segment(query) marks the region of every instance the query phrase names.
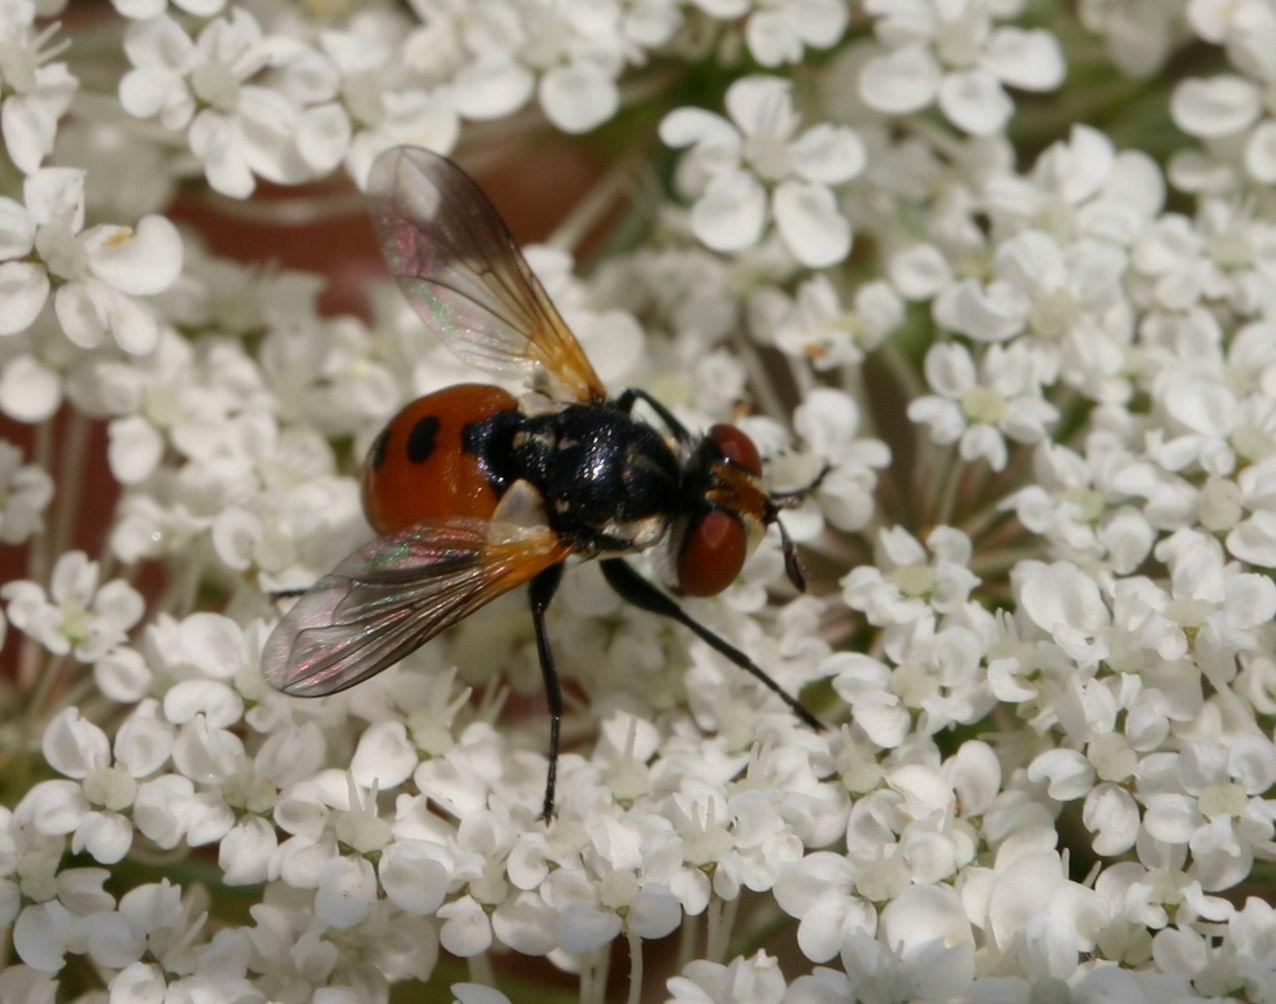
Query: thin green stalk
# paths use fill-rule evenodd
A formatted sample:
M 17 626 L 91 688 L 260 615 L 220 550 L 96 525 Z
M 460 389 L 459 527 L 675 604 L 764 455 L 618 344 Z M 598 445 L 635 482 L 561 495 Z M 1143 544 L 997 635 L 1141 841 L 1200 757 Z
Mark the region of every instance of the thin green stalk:
M 642 995 L 643 981 L 643 952 L 642 939 L 630 928 L 627 932 L 630 964 L 629 985 L 627 1004 L 640 1004 Z
M 471 982 L 478 983 L 496 989 L 497 987 L 490 957 L 487 951 L 483 951 L 467 959 L 468 972 Z

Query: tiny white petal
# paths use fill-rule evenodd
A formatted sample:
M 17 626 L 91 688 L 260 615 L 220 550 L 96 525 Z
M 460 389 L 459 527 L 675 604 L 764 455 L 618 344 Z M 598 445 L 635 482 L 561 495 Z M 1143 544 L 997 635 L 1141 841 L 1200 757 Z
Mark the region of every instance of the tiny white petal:
M 104 732 L 94 724 L 81 716 L 78 708 L 68 707 L 52 719 L 47 726 L 42 739 L 42 752 L 47 762 L 60 773 L 73 778 L 84 778 L 92 769 L 109 765 L 111 758 L 109 742 Z
M 864 66 L 860 76 L 860 92 L 864 102 L 874 109 L 888 114 L 903 115 L 918 111 L 932 103 L 938 92 L 942 77 L 940 68 L 929 51 L 921 47 L 903 48 L 871 59 Z
M 851 229 L 849 221 L 840 213 L 831 190 L 824 184 L 788 180 L 779 185 L 774 194 L 774 204 L 777 227 L 786 244 L 797 259 L 810 268 L 824 268 L 842 261 L 851 249 Z
M 591 951 L 604 945 L 615 939 L 621 931 L 621 920 L 615 913 L 603 910 L 589 903 L 572 903 L 567 906 L 559 916 L 555 929 L 555 940 L 564 950 L 575 953 Z
M 1044 30 L 1023 30 L 1012 26 L 996 30 L 988 43 L 984 63 L 997 77 L 1010 86 L 1029 91 L 1044 91 L 1054 89 L 1062 83 L 1065 73 L 1065 62 L 1058 41 L 1053 34 Z
M 446 893 L 449 875 L 438 853 L 430 846 L 418 841 L 407 841 L 394 844 L 385 849 L 378 866 L 382 886 L 390 899 L 403 910 L 424 916 L 433 916 L 438 909 Z
M 762 186 L 751 174 L 738 170 L 715 177 L 692 209 L 692 227 L 697 237 L 712 249 L 720 251 L 734 251 L 753 246 L 761 236 L 766 217 L 766 193 Z
M 33 968 L 43 972 L 54 973 L 62 968 L 67 947 L 65 941 L 69 933 L 73 917 L 59 902 L 54 901 L 26 907 L 19 916 L 13 931 L 13 945 L 22 961 Z
M 123 484 L 130 485 L 139 484 L 151 476 L 158 467 L 165 446 L 164 439 L 150 422 L 138 415 L 111 420 L 108 426 L 108 457 L 112 474 Z
M 1171 108 L 1175 124 L 1188 133 L 1203 138 L 1216 138 L 1240 132 L 1254 123 L 1261 112 L 1261 94 L 1254 84 L 1235 76 L 1223 75 L 1207 79 L 1188 79 L 1177 86 L 1171 99 Z
M 330 860 L 323 868 L 315 900 L 315 915 L 324 922 L 342 930 L 348 929 L 366 919 L 376 898 L 377 885 L 372 866 L 367 860 L 337 857 Z
M 539 98 L 550 121 L 567 133 L 582 133 L 590 130 L 611 118 L 619 106 L 619 92 L 613 79 L 594 67 L 584 64 L 557 67 L 543 76 L 539 85 Z
M 34 356 L 23 354 L 9 361 L 0 372 L 0 409 L 16 420 L 31 423 L 42 421 L 55 413 L 61 404 L 62 389 L 60 376 Z
M 956 125 L 975 136 L 988 136 L 1001 130 L 1015 109 L 1013 103 L 994 76 L 986 71 L 971 70 L 946 75 L 939 87 L 939 105 L 949 119 Z
M 399 785 L 410 777 L 420 761 L 418 753 L 407 737 L 407 730 L 402 722 L 390 721 L 372 724 L 361 736 L 351 763 L 351 770 L 357 783 L 368 788 L 375 783 L 381 791 L 387 791 Z
M 84 244 L 89 253 L 89 265 L 94 274 L 120 291 L 135 295 L 148 295 L 161 292 L 171 286 L 182 270 L 183 248 L 181 238 L 173 224 L 163 216 L 149 215 L 139 221 L 135 229 L 103 225 L 92 229 L 83 235 Z
M 441 944 L 448 952 L 466 959 L 485 950 L 491 945 L 492 937 L 491 927 L 483 908 L 471 897 L 467 895 L 445 905 L 438 909 L 438 916 L 445 920 L 439 934 Z
M 15 261 L 0 262 L 0 335 L 10 335 L 24 330 L 34 322 L 46 302 L 49 291 L 49 281 L 44 266 L 34 263 Z

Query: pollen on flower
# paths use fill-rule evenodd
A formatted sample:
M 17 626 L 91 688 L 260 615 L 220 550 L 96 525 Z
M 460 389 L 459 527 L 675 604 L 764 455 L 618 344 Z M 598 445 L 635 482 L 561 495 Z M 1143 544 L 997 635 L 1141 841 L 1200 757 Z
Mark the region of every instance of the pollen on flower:
M 975 386 L 966 391 L 961 398 L 961 406 L 967 417 L 973 422 L 995 425 L 1006 415 L 1006 402 L 1004 396 L 993 387 Z
M 1198 796 L 1198 805 L 1201 813 L 1208 819 L 1239 816 L 1245 809 L 1249 800 L 1248 795 L 1240 784 L 1233 782 L 1224 784 L 1211 785 L 1203 789 Z

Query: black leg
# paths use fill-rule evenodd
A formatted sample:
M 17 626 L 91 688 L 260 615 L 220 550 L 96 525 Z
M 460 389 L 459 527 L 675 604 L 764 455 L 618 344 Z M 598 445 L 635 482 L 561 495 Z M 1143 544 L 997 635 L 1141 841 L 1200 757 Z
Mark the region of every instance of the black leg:
M 689 616 L 670 598 L 638 574 L 622 559 L 614 558 L 600 561 L 604 577 L 622 598 L 649 612 L 671 618 L 687 627 L 719 653 L 752 675 L 780 697 L 802 721 L 819 732 L 824 729 L 824 725 L 746 655 Z
M 781 491 L 774 491 L 769 493 L 769 498 L 774 502 L 779 502 L 781 508 L 790 508 L 802 501 L 809 494 L 819 488 L 826 477 L 832 470 L 832 465 L 826 463 L 814 479 L 808 484 L 800 488 Z
M 270 591 L 267 595 L 272 599 L 276 600 L 296 597 L 308 592 L 310 587 L 303 588 L 294 588 Z
M 782 522 L 777 517 L 774 521 L 780 534 L 786 574 L 796 589 L 800 592 L 806 592 L 806 583 L 804 570 L 798 554 L 796 546 Z
M 547 779 L 541 819 L 549 820 L 553 813 L 557 765 L 563 704 L 560 686 L 544 622 L 545 612 L 555 593 L 562 576 L 563 564 L 558 564 L 550 567 L 536 576 L 530 584 L 530 605 L 551 720 L 550 744 Z
M 692 440 L 691 434 L 666 407 L 646 392 L 637 388 L 630 388 L 625 390 L 617 400 L 617 405 L 622 411 L 627 413 L 632 410 L 635 401 L 641 400 L 648 404 L 673 434 L 678 441 L 684 444 L 690 444 Z

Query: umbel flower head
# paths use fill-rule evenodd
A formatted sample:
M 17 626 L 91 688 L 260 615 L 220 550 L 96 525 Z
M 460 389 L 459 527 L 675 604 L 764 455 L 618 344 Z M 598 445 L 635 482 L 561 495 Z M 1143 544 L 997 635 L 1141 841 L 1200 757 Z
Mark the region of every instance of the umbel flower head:
M 0 1003 L 389 1004 L 390 1000 L 704 1004 L 1070 1004 L 1276 1001 L 1276 627 L 1276 8 L 1270 0 L 419 0 L 113 0 L 112 5 L 0 2 L 0 897 Z M 551 489 L 490 462 L 499 443 L 552 460 L 589 454 Z M 557 535 L 613 488 L 597 555 Z M 542 655 L 557 666 L 558 756 L 551 761 Z M 656 514 L 635 518 L 653 471 L 669 469 Z M 502 406 L 478 417 L 435 407 L 477 395 Z M 406 426 L 386 424 L 413 400 L 444 392 Z M 594 416 L 565 437 L 566 398 Z M 397 283 L 363 249 L 383 242 Z M 492 589 L 548 567 L 532 589 Z

